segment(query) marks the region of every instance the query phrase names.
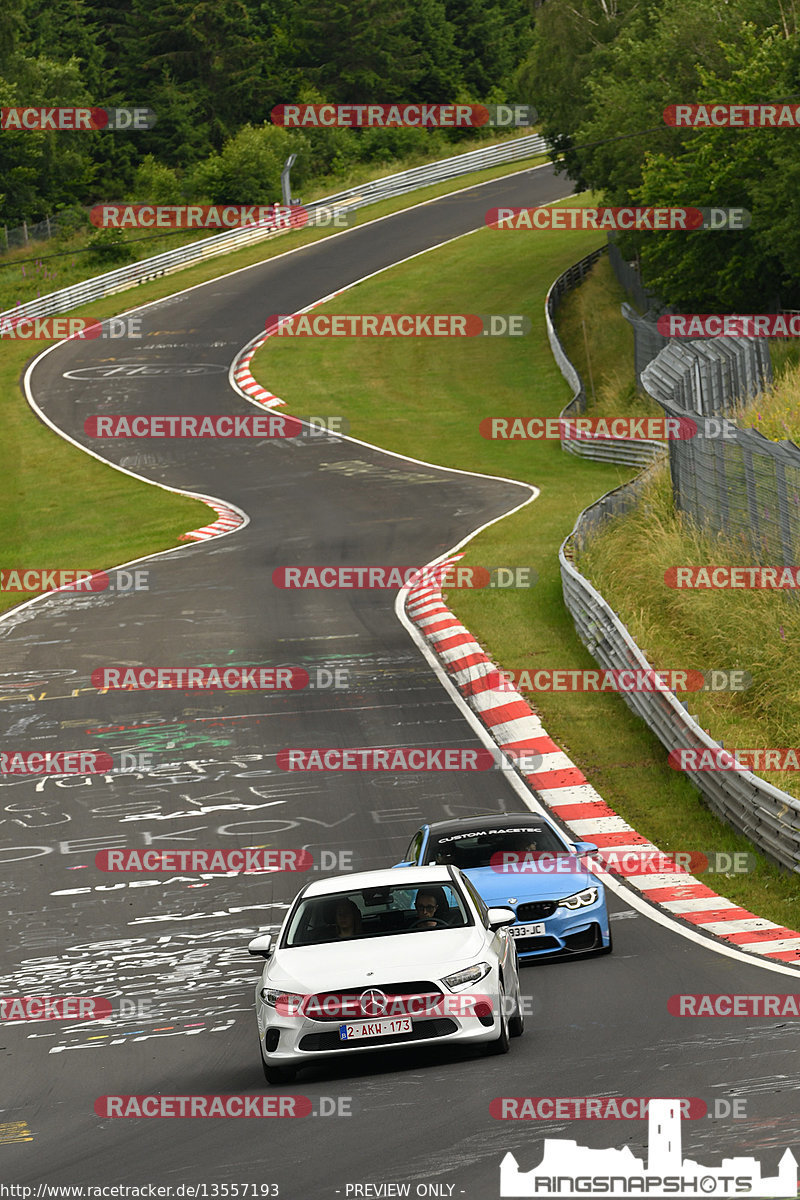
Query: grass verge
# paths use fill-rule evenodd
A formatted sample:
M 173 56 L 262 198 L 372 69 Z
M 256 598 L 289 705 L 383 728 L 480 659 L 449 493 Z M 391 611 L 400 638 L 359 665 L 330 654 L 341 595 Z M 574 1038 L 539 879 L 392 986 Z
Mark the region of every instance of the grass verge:
M 4 414 L 0 466 L 6 486 L 0 518 L 0 567 L 88 567 L 100 569 L 178 545 L 180 534 L 208 523 L 213 517 L 207 505 L 166 492 L 107 467 L 58 436 L 34 416 L 21 393 L 20 379 L 29 361 L 52 341 L 35 343 L 7 340 L 0 342 L 0 402 Z M 295 247 L 330 236 L 324 229 L 294 231 L 197 265 L 91 304 L 85 315 L 101 319 L 280 255 Z M 355 226 L 446 193 L 536 165 L 542 158 L 479 172 L 358 210 L 350 216 Z M 0 613 L 30 598 L 29 593 L 0 592 Z M 257 324 L 242 340 L 259 331 Z
M 544 297 L 553 278 L 600 243 L 598 234 L 554 231 L 542 236 L 481 231 L 370 280 L 326 305 L 326 312 L 524 312 L 534 325 L 530 337 L 462 342 L 353 339 L 272 341 L 258 353 L 252 366 L 261 383 L 285 399 L 287 411 L 340 413 L 349 419 L 352 435 L 383 447 L 442 465 L 525 480 L 542 489 L 538 500 L 484 532 L 469 545 L 466 564 L 532 565 L 539 581 L 531 590 L 451 592 L 448 602 L 493 658 L 505 668 L 588 668 L 596 665 L 577 638 L 562 599 L 557 551 L 579 512 L 597 497 L 633 475 L 628 469 L 580 460 L 561 451 L 559 442 L 487 441 L 479 436 L 478 423 L 486 416 L 555 417 L 571 396 L 549 352 L 543 316 Z M 664 850 L 734 851 L 751 849 L 747 841 L 717 821 L 687 780 L 668 767 L 663 747 L 618 696 L 539 692 L 534 703 L 548 731 L 583 770 L 610 805 Z M 796 923 L 793 881 L 759 856 L 758 870 L 747 876 L 708 877 L 713 887 L 736 902 L 779 923 Z M 618 366 L 618 350 L 606 351 L 604 326 L 591 347 L 600 377 Z

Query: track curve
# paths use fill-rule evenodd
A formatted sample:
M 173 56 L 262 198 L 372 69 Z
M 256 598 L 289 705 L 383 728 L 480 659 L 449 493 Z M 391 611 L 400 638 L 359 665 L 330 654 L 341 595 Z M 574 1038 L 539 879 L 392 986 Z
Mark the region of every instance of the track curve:
M 3 891 L 12 910 L 0 972 L 0 995 L 94 993 L 151 1005 L 105 1029 L 81 1025 L 3 1026 L 3 1122 L 25 1122 L 33 1139 L 0 1145 L 1 1175 L 17 1183 L 133 1184 L 278 1183 L 283 1200 L 344 1197 L 349 1183 L 433 1183 L 473 1200 L 499 1195 L 499 1159 L 512 1149 L 525 1169 L 539 1161 L 542 1136 L 569 1136 L 588 1146 L 627 1145 L 642 1154 L 647 1127 L 640 1122 L 535 1125 L 493 1121 L 488 1106 L 494 1096 L 611 1094 L 747 1098 L 747 1120 L 687 1122 L 683 1140 L 694 1158 L 716 1164 L 723 1154 L 756 1154 L 772 1169 L 783 1147 L 800 1141 L 800 1120 L 791 1101 L 799 1074 L 794 1027 L 778 1020 L 681 1021 L 666 1013 L 673 992 L 784 992 L 785 978 L 714 955 L 615 899 L 614 956 L 525 970 L 522 981 L 536 1015 L 505 1059 L 446 1049 L 373 1056 L 308 1069 L 288 1092 L 347 1101 L 354 1115 L 279 1121 L 103 1119 L 94 1114 L 94 1099 L 104 1094 L 253 1094 L 263 1092 L 251 1000 L 257 968 L 243 950 L 252 931 L 277 923 L 297 884 L 291 877 L 182 877 L 116 882 L 94 870 L 95 850 L 116 846 L 295 846 L 352 852 L 354 866 L 370 869 L 395 860 L 417 819 L 523 809 L 519 794 L 502 775 L 422 778 L 286 775 L 275 768 L 276 750 L 292 745 L 482 745 L 394 617 L 392 593 L 290 593 L 271 588 L 272 567 L 293 562 L 426 562 L 526 499 L 524 486 L 413 463 L 361 444 L 328 438 L 300 443 L 150 443 L 146 455 L 121 442 L 90 444 L 103 456 L 159 483 L 218 496 L 247 513 L 251 524 L 234 535 L 149 559 L 150 590 L 126 595 L 52 596 L 0 621 L 6 692 L 2 703 L 3 739 L 21 749 L 156 747 L 158 768 L 145 774 L 82 779 L 2 781 Z M 123 363 L 102 362 L 103 343 L 63 344 L 36 361 L 28 385 L 48 420 L 81 445 L 89 413 L 242 412 L 245 404 L 227 388 L 227 365 L 265 311 L 292 312 L 374 270 L 478 227 L 490 206 L 547 203 L 569 190 L 548 168 L 491 181 L 197 287 L 142 309 L 145 338 Z M 220 665 L 262 663 L 350 669 L 351 690 L 275 694 L 97 693 L 90 671 L 105 664 Z M 159 375 L 138 369 L 200 365 L 205 373 Z

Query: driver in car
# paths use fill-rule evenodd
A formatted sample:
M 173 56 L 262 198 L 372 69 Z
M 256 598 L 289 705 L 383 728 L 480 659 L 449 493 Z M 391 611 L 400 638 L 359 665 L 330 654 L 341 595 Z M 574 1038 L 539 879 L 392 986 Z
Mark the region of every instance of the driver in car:
M 434 891 L 420 889 L 417 893 L 414 906 L 417 914 L 417 920 L 413 926 L 414 930 L 429 930 L 441 927 L 449 923 L 447 919 L 449 911 L 442 894 Z

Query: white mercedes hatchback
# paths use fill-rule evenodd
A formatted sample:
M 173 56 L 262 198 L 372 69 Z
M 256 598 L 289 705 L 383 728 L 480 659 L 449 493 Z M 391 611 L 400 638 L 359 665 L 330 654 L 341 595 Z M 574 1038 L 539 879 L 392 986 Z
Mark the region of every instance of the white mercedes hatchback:
M 510 1038 L 524 1032 L 516 949 L 507 929 L 517 918 L 510 908 L 487 908 L 471 881 L 454 866 L 425 866 L 398 871 L 390 869 L 334 877 L 306 884 L 292 903 L 274 944 L 270 934 L 261 934 L 249 943 L 249 952 L 267 960 L 254 992 L 262 1063 L 266 1080 L 274 1084 L 290 1082 L 300 1066 L 315 1059 L 436 1042 L 484 1043 L 488 1053 L 507 1053 Z

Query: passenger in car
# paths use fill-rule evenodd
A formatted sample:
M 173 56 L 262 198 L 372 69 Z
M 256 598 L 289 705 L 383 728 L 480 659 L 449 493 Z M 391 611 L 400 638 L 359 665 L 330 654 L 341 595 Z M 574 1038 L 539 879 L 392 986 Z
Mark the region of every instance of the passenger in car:
M 350 938 L 358 936 L 362 933 L 361 914 L 359 908 L 354 902 L 343 897 L 336 904 L 335 919 L 338 939 Z

